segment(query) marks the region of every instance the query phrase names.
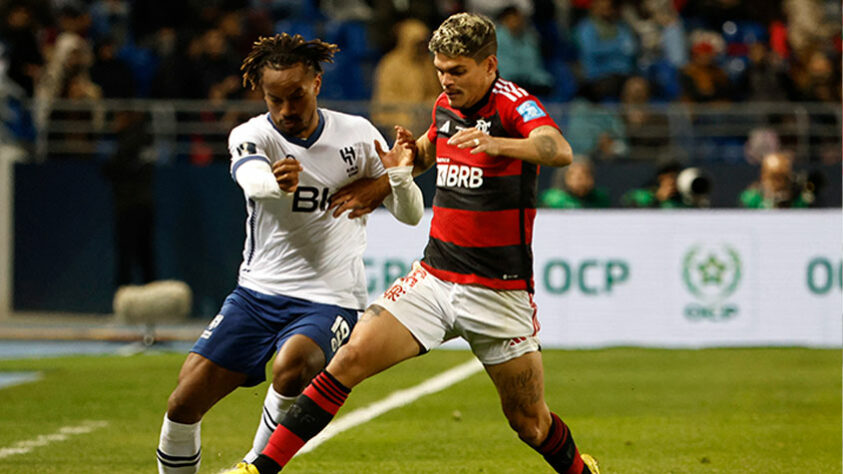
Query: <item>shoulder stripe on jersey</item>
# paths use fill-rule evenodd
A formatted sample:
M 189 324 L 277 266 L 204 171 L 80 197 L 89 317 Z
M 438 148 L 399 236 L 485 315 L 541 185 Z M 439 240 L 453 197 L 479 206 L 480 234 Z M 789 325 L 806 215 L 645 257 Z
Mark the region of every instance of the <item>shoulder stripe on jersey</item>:
M 502 79 L 498 79 L 495 84 L 493 90 L 496 93 L 503 95 L 512 101 L 516 101 L 516 100 L 529 95 L 527 91 L 511 82 Z
M 524 252 L 523 245 L 519 245 L 492 247 L 463 247 L 431 237 L 425 250 L 424 261 L 433 268 L 464 275 L 476 275 L 483 278 L 506 281 L 513 281 L 520 280 L 523 288 L 525 278 L 531 278 L 532 258 L 525 262 L 523 258 Z M 506 273 L 501 273 L 501 268 L 506 269 Z
M 233 163 L 231 171 L 231 176 L 236 182 L 236 172 L 240 166 L 246 162 L 254 160 L 260 160 L 264 161 L 271 166 L 270 160 L 266 156 L 260 155 L 250 155 L 239 159 Z

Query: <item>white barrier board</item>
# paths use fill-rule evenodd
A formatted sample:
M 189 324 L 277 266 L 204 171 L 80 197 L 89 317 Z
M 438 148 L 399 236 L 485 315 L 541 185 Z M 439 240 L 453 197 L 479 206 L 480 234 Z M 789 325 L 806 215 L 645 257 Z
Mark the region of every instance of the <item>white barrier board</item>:
M 557 348 L 623 345 L 669 347 L 791 345 L 839 348 L 843 343 L 841 231 L 843 220 L 840 210 L 754 211 L 656 211 L 628 210 L 582 211 L 539 210 L 535 225 L 533 248 L 534 252 L 535 297 L 542 326 L 540 334 L 544 346 Z M 431 214 L 429 210 L 418 227 L 402 225 L 381 209 L 370 217 L 367 259 L 370 299 L 374 299 L 387 285 L 407 271 L 412 261 L 421 257 L 426 242 Z

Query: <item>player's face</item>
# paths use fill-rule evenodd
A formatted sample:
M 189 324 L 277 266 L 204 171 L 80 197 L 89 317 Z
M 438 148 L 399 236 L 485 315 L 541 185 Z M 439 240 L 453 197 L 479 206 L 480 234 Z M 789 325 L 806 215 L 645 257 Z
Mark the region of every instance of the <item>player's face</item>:
M 450 57 L 436 52 L 434 56 L 434 65 L 437 70 L 439 80 L 452 108 L 469 108 L 481 100 L 488 90 L 496 76 L 497 60 L 493 54 L 478 63 L 474 59 L 464 56 Z
M 299 63 L 291 67 L 279 70 L 268 67 L 264 68 L 261 78 L 261 85 L 265 100 L 272 119 L 276 126 L 284 133 L 302 138 L 308 138 L 318 126 L 317 103 L 316 99 L 319 93 L 321 85 L 321 75 L 314 72 L 303 64 Z

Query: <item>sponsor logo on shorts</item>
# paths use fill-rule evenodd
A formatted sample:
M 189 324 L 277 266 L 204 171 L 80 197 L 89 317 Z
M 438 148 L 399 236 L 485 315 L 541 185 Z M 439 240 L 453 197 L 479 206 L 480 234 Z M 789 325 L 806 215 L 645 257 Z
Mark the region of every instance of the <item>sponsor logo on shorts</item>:
M 200 337 L 203 339 L 209 339 L 212 334 L 214 329 L 221 323 L 224 318 L 224 314 L 218 314 L 209 324 L 207 328 L 205 329 Z
M 419 265 L 417 265 L 412 272 L 405 277 L 398 279 L 384 294 L 384 298 L 394 302 L 403 295 L 411 288 L 415 286 L 419 281 L 428 275 L 427 271 Z

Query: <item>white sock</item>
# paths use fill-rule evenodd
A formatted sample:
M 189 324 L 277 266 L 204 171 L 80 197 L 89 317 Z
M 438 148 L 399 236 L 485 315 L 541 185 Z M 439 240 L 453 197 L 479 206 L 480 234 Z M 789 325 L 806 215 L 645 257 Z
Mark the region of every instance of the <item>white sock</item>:
M 261 453 L 278 424 L 283 418 L 289 408 L 295 401 L 297 397 L 287 397 L 277 393 L 270 382 L 264 404 L 261 419 L 253 443 L 253 447 L 243 459 L 247 462 L 252 463 L 258 456 Z
M 171 420 L 165 415 L 162 426 L 157 454 L 158 474 L 193 474 L 198 472 L 201 459 L 201 449 L 200 427 L 201 421 L 191 424 L 178 423 Z

